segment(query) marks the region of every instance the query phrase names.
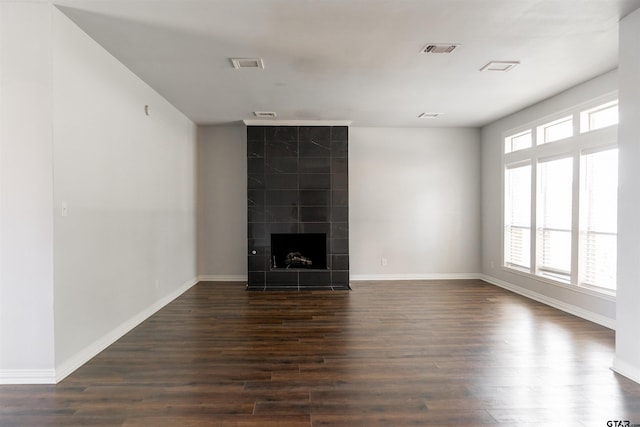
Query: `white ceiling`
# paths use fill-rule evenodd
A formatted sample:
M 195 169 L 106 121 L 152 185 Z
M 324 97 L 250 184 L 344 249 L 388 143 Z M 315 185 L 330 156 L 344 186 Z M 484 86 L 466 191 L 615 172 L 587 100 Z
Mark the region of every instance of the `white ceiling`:
M 197 124 L 223 124 L 253 118 L 253 111 L 275 111 L 281 120 L 352 120 L 355 126 L 480 126 L 617 67 L 618 20 L 640 6 L 639 0 L 56 0 L 58 7 L 99 43 Z M 262 57 L 265 70 L 234 70 L 230 57 Z M 431 42 L 458 43 L 462 45 L 450 54 L 420 54 L 421 48 Z M 478 71 L 490 61 L 521 61 L 519 66 L 506 73 Z M 438 119 L 418 119 L 421 112 L 442 113 Z

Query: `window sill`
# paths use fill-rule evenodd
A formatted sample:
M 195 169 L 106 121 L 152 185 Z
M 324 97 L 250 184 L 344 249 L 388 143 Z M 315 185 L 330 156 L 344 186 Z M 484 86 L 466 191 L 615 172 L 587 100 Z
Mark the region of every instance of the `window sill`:
M 600 298 L 609 301 L 616 302 L 616 296 L 615 291 L 606 291 L 608 290 L 578 285 L 574 285 L 566 282 L 550 279 L 552 278 L 536 275 L 523 270 L 507 266 L 502 266 L 502 270 L 505 272 L 522 276 L 532 280 L 552 285 L 583 294 Z

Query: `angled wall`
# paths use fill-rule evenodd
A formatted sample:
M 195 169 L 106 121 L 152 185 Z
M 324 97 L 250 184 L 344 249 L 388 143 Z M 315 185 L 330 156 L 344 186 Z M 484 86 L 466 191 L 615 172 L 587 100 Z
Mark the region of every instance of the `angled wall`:
M 195 125 L 108 53 L 51 4 L 51 2 L 0 2 L 0 383 L 53 383 L 60 380 L 196 282 L 195 193 Z M 151 115 L 145 115 L 145 105 L 151 106 Z
M 54 209 L 50 213 L 54 221 L 54 264 L 55 352 L 58 378 L 65 376 L 196 282 L 195 173 L 196 128 L 193 123 L 113 57 L 58 10 L 53 10 L 53 87 Z

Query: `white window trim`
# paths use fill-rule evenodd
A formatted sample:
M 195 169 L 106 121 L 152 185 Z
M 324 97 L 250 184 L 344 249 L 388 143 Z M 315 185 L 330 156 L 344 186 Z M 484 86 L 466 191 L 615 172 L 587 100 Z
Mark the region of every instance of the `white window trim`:
M 502 270 L 509 273 L 517 275 L 536 281 L 581 293 L 587 295 L 599 297 L 605 300 L 615 302 L 616 300 L 616 294 L 604 288 L 596 288 L 589 286 L 579 286 L 555 280 L 542 276 L 535 275 L 521 269 L 513 268 L 505 266 L 502 266 Z
M 538 242 L 538 233 L 539 229 L 537 225 L 537 219 L 540 214 L 540 206 L 537 202 L 538 188 L 540 184 L 538 173 L 538 167 L 542 164 L 554 161 L 568 159 L 574 159 L 574 155 L 573 150 L 558 154 L 552 156 L 544 157 L 538 156 L 535 161 L 536 175 L 535 192 L 532 197 L 532 205 L 535 198 L 535 207 L 532 206 L 532 210 L 535 210 L 536 225 L 535 234 L 531 237 L 537 241 L 532 242 L 532 251 L 534 248 L 537 252 Z M 536 261 L 535 254 L 532 253 L 532 262 L 533 270 L 535 275 L 553 280 L 550 276 L 539 273 L 545 271 L 551 274 L 555 273 L 560 274 L 566 274 L 566 272 L 546 267 L 542 268 Z M 573 214 L 575 210 L 575 206 L 576 200 L 572 200 L 572 212 L 571 231 L 572 248 L 574 243 L 574 239 L 576 235 L 573 225 L 576 223 Z M 574 266 L 572 255 L 568 284 L 573 283 Z M 575 160 L 572 165 L 573 183 L 575 186 Z M 567 283 L 567 281 L 560 279 L 555 280 L 559 283 Z M 572 194 L 577 190 L 573 187 Z
M 616 99 L 600 104 L 582 111 L 579 115 L 580 123 L 579 129 L 580 133 L 586 133 L 596 131 L 600 129 L 605 129 L 609 126 L 601 127 L 601 128 L 582 130 L 589 127 L 589 121 L 591 114 L 603 111 L 615 105 L 619 106 L 619 102 L 617 98 Z
M 534 144 L 532 139 L 531 141 L 532 146 L 517 150 L 513 150 L 513 140 L 519 137 L 526 135 L 531 135 L 531 138 L 533 138 L 533 133 L 531 129 L 527 129 L 523 131 L 515 134 L 509 135 L 503 138 L 503 142 L 505 146 L 502 153 L 507 154 L 526 150 L 530 149 Z M 507 150 L 506 142 L 508 137 L 510 149 L 512 150 L 508 151 Z
M 529 268 L 515 264 L 506 265 L 505 258 L 505 245 L 504 247 L 505 239 L 505 200 L 504 196 L 505 180 L 505 171 L 508 169 L 513 169 L 526 166 L 530 166 L 532 170 L 536 167 L 535 166 L 530 159 L 510 163 L 507 165 L 503 165 L 502 178 L 501 177 L 502 187 L 502 210 L 501 219 L 502 217 L 501 234 L 502 259 L 501 263 L 504 268 L 506 268 L 522 272 L 526 272 L 532 268 L 531 262 L 534 261 L 534 257 L 530 258 L 529 264 Z M 532 219 L 531 228 L 533 228 L 535 224 L 535 220 Z M 531 193 L 533 202 L 534 193 Z M 532 187 L 533 188 L 534 183 L 531 183 Z M 535 175 L 535 172 L 531 172 Z
M 535 127 L 536 133 L 536 144 L 537 146 L 554 143 L 560 141 L 571 138 L 575 135 L 575 118 L 573 114 L 570 114 L 553 120 L 549 122 L 543 123 Z M 546 141 L 545 136 L 545 130 L 554 126 L 568 121 L 572 121 L 573 131 L 573 135 L 570 137 L 561 138 L 554 140 Z

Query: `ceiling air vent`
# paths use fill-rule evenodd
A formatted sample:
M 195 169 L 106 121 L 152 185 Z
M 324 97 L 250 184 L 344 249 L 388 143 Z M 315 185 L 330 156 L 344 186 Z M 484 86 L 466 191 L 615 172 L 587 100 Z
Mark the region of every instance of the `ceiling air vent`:
M 257 112 L 254 112 L 255 117 L 260 118 L 276 118 L 276 113 L 274 112 L 261 112 L 255 111 Z
M 480 69 L 483 73 L 484 71 L 507 72 L 521 63 L 517 61 L 491 61 Z
M 422 48 L 421 53 L 451 53 L 455 49 L 461 45 L 457 44 L 444 44 L 430 43 Z
M 418 117 L 418 118 L 425 119 L 433 119 L 437 118 L 440 114 L 441 113 L 432 113 L 422 112 Z
M 229 58 L 232 64 L 235 69 L 264 69 L 264 61 L 260 58 Z

